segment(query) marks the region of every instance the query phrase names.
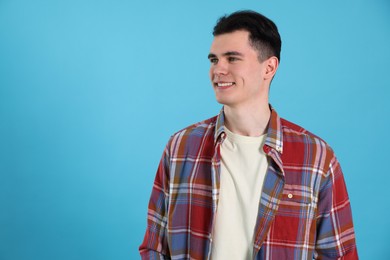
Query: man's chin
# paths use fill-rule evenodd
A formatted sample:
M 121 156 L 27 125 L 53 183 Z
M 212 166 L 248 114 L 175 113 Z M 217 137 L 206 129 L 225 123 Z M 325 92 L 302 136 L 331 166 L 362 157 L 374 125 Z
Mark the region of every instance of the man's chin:
M 216 98 L 216 101 L 220 104 L 226 106 L 228 106 L 232 104 L 232 102 L 229 102 L 229 100 L 221 98 Z

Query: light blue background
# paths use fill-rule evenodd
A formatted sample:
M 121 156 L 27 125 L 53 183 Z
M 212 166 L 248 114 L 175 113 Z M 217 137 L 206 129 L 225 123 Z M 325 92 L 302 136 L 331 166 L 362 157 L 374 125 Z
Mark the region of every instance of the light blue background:
M 335 150 L 342 165 L 350 196 L 361 259 L 386 259 L 389 242 L 389 163 L 390 4 L 388 0 L 344 1 L 261 1 L 129 1 L 90 1 L 0 0 L 0 260 L 91 259 L 138 259 L 138 247 L 143 238 L 146 222 L 147 205 L 155 173 L 164 145 L 172 133 L 188 125 L 217 114 L 221 106 L 215 102 L 209 81 L 207 56 L 212 39 L 211 30 L 219 16 L 240 9 L 252 9 L 262 12 L 278 25 L 283 41 L 281 64 L 271 89 L 271 102 L 279 114 L 324 138 Z

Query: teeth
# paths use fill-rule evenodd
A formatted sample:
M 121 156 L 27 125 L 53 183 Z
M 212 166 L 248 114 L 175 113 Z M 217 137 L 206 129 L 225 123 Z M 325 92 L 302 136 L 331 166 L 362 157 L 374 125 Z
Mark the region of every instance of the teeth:
M 231 86 L 234 84 L 231 82 L 229 83 L 218 83 L 216 84 L 220 87 Z

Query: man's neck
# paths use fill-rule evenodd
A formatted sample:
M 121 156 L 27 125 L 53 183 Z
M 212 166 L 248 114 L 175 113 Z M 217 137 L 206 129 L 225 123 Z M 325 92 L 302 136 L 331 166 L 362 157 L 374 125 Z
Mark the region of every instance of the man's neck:
M 271 112 L 269 107 L 268 102 L 262 102 L 255 107 L 247 107 L 233 108 L 225 105 L 224 108 L 225 121 L 225 125 L 228 129 L 234 133 L 241 135 L 248 136 L 259 136 L 266 133 Z

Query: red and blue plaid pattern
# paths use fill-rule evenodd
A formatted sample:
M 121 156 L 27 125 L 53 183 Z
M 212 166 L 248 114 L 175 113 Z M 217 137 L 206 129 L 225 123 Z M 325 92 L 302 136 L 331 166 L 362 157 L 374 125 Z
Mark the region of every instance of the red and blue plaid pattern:
M 341 168 L 332 150 L 324 141 L 300 127 L 279 117 L 276 111 L 272 109 L 266 140 L 263 149 L 270 159 L 269 166 L 264 182 L 259 206 L 254 243 L 254 259 L 358 259 L 350 204 Z M 224 127 L 224 115 L 222 110 L 219 115 L 186 128 L 178 132 L 171 137 L 165 149 L 158 168 L 148 208 L 148 224 L 144 240 L 140 247 L 141 259 L 210 259 L 213 225 L 219 197 L 220 147 L 225 138 Z

